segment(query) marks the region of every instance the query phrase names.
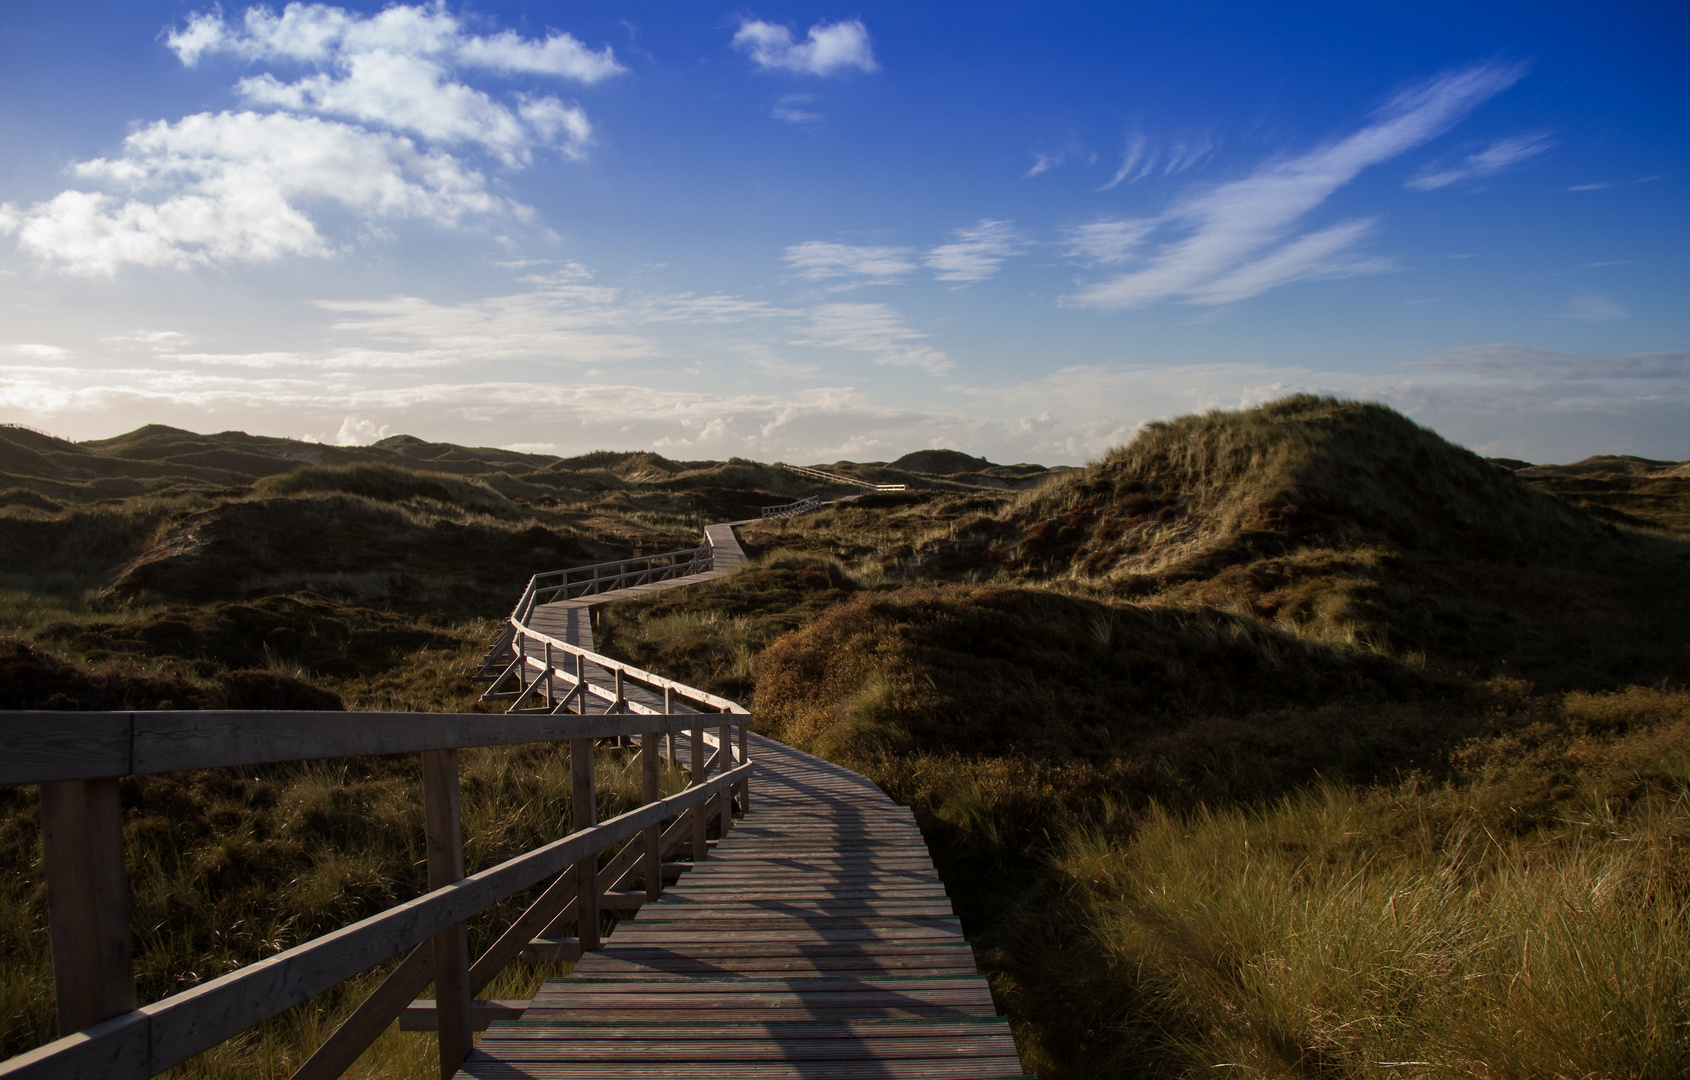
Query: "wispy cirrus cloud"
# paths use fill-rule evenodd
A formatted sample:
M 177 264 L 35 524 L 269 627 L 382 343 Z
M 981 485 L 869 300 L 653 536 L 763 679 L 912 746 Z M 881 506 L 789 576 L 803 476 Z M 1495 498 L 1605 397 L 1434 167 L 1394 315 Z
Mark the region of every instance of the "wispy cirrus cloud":
M 1585 321 L 1612 321 L 1627 318 L 1631 315 L 1625 307 L 1608 297 L 1593 293 L 1586 293 L 1573 297 L 1569 302 L 1563 317 Z
M 1365 169 L 1397 156 L 1447 131 L 1479 104 L 1517 82 L 1525 74 L 1525 65 L 1490 63 L 1450 72 L 1402 91 L 1377 112 L 1372 122 L 1345 138 L 1305 154 L 1264 165 L 1248 177 L 1187 194 L 1163 215 L 1112 224 L 1124 236 L 1141 227 L 1147 236 L 1167 230 L 1184 232 L 1184 237 L 1159 243 L 1140 267 L 1081 289 L 1069 302 L 1099 308 L 1127 308 L 1167 300 L 1217 305 L 1238 300 L 1293 281 L 1376 272 L 1391 265 L 1385 260 L 1357 255 L 1352 248 L 1371 228 L 1367 220 L 1354 220 L 1298 235 L 1300 221 Z
M 952 370 L 955 365 L 945 353 L 921 343 L 929 336 L 905 325 L 899 313 L 889 305 L 874 303 L 833 303 L 810 308 L 810 322 L 805 335 L 794 344 L 842 349 L 869 354 L 877 364 L 911 367 L 936 375 Z
M 799 278 L 809 281 L 844 280 L 839 287 L 850 288 L 866 285 L 889 283 L 916 270 L 913 249 L 907 247 L 872 245 L 854 245 L 821 241 L 808 241 L 787 247 L 783 261 Z
M 1490 376 L 1582 381 L 1595 380 L 1670 380 L 1690 382 L 1690 351 L 1643 352 L 1618 354 L 1598 353 L 1565 353 L 1517 343 L 1490 344 L 1453 347 L 1426 359 L 1404 365 L 1407 369 L 1475 374 Z
M 983 219 L 974 225 L 953 231 L 954 242 L 933 247 L 924 256 L 924 265 L 931 269 L 939 280 L 971 284 L 994 276 L 1005 260 L 1018 252 L 1019 243 L 1011 222 L 999 220 Z
M 822 114 L 808 107 L 816 100 L 812 94 L 786 94 L 777 100 L 771 111 L 773 117 L 784 122 L 800 126 L 818 124 L 823 118 Z
M 1467 156 L 1456 165 L 1445 167 L 1429 166 L 1406 181 L 1405 186 L 1413 190 L 1424 191 L 1436 190 L 1464 180 L 1493 176 L 1542 153 L 1555 145 L 1553 140 L 1542 134 L 1532 134 L 1501 139 L 1482 150 Z
M 1111 265 L 1127 262 L 1158 224 L 1152 219 L 1119 220 L 1109 219 L 1072 227 L 1064 231 L 1065 255 L 1090 265 Z
M 1165 146 L 1154 147 L 1144 134 L 1137 134 L 1128 140 L 1123 150 L 1121 163 L 1110 180 L 1097 190 L 1102 191 L 1110 190 L 1124 183 L 1131 184 L 1154 174 L 1166 176 L 1186 172 L 1207 160 L 1219 149 L 1219 145 L 1211 135 L 1203 133 L 1172 141 Z
M 827 76 L 844 74 L 854 69 L 867 74 L 878 70 L 867 28 L 859 19 L 813 24 L 803 40 L 795 40 L 791 29 L 784 25 L 751 19 L 742 22 L 732 41 L 734 46 L 748 53 L 759 67 L 788 73 Z

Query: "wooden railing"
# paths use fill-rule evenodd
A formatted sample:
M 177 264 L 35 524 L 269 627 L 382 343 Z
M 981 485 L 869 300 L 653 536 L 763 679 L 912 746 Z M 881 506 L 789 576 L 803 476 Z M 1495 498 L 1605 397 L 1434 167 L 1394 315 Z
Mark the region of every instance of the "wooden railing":
M 818 469 L 781 463 L 777 463 L 782 467 L 815 479 L 865 488 L 879 492 L 899 492 L 907 490 L 907 484 L 877 484 L 851 477 L 829 473 Z
M 708 571 L 713 563 L 711 546 L 707 544 L 695 548 L 534 574 L 512 613 L 512 618 L 524 623 L 534 607 L 540 604 L 592 595 L 617 589 L 623 589 Z
M 761 515 L 762 519 L 771 519 L 793 517 L 817 511 L 821 508 L 821 502 L 819 496 L 811 496 L 791 503 L 761 507 Z
M 557 958 L 599 947 L 599 910 L 630 895 L 622 887 L 643 880 L 645 900 L 659 897 L 669 856 L 688 846 L 695 862 L 708 854 L 705 826 L 712 818 L 731 828 L 733 791 L 748 795 L 747 712 L 735 704 L 526 631 L 515 646 L 523 660 L 493 685 L 499 696 L 513 674 L 522 687 L 508 714 L 253 712 L 17 712 L 0 714 L 0 784 L 39 784 L 60 1039 L 0 1064 L 0 1078 L 151 1077 L 397 955 L 413 950 L 295 1074 L 296 1079 L 339 1075 L 433 981 L 442 1076 L 452 1075 L 469 1050 L 478 1012 L 475 996 L 509 963 L 536 948 Z M 122 776 L 348 756 L 421 753 L 429 893 L 158 1002 L 137 1007 L 132 972 L 118 779 Z M 568 741 L 572 760 L 574 833 L 467 877 L 459 811 L 458 752 L 463 748 Z M 639 738 L 644 783 L 642 805 L 602 823 L 594 821 L 594 740 Z M 465 920 L 549 878 L 552 883 L 481 956 L 470 963 Z M 534 708 L 534 644 L 570 655 L 579 679 L 573 694 Z M 659 793 L 659 743 L 667 737 L 671 761 L 681 731 L 691 732 L 691 786 L 666 798 Z M 589 713 L 589 698 L 604 698 L 585 682 L 587 661 L 617 671 L 608 708 Z M 662 711 L 625 700 L 629 681 L 662 691 Z M 546 936 L 571 922 L 578 926 L 575 943 Z M 599 856 L 614 845 L 634 840 L 603 864 Z

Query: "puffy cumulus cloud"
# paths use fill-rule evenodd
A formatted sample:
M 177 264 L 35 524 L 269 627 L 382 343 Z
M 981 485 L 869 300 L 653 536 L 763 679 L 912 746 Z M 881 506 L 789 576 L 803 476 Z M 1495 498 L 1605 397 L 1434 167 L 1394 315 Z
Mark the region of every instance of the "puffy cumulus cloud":
M 809 281 L 819 281 L 845 279 L 843 287 L 888 283 L 917 270 L 912 249 L 906 247 L 867 245 L 854 245 L 821 241 L 807 241 L 787 248 L 784 254 L 784 263 L 797 277 Z
M 245 60 L 309 63 L 329 68 L 288 83 L 267 72 L 240 80 L 235 88 L 250 104 L 345 117 L 370 125 L 404 131 L 443 145 L 477 144 L 508 165 L 528 164 L 533 147 L 551 146 L 572 157 L 583 157 L 593 129 L 583 109 L 550 96 L 520 96 L 506 103 L 455 78 L 457 68 L 480 68 L 503 74 L 546 75 L 590 84 L 625 71 L 608 47 L 596 53 L 570 35 L 555 33 L 542 40 L 525 39 L 509 30 L 488 37 L 466 33 L 460 19 L 440 5 L 425 7 L 394 5 L 370 17 L 319 4 L 292 3 L 278 16 L 267 8 L 249 8 L 240 24 L 229 24 L 219 11 L 195 14 L 166 40 L 185 64 L 192 65 L 208 54 L 227 53 Z
M 973 226 L 954 230 L 954 242 L 934 247 L 925 254 L 924 263 L 939 280 L 972 283 L 994 276 L 1004 260 L 1018 252 L 1017 238 L 1010 221 L 982 220 Z
M 1458 164 L 1445 168 L 1428 167 L 1406 181 L 1405 186 L 1413 190 L 1428 191 L 1445 187 L 1463 180 L 1488 177 L 1506 170 L 1551 148 L 1555 143 L 1544 135 L 1524 135 L 1499 140 L 1483 150 L 1467 156 Z
M 304 210 L 314 204 L 336 204 L 367 218 L 418 218 L 451 225 L 469 216 L 524 211 L 486 191 L 485 177 L 445 153 L 421 151 L 407 138 L 310 117 L 244 112 L 196 115 L 146 126 L 125 139 L 122 157 L 83 162 L 73 169 L 76 176 L 142 194 L 162 190 L 171 193 L 156 202 L 72 189 L 17 213 L 15 227 L 21 249 L 81 274 L 109 274 L 124 265 L 183 268 L 208 263 L 273 259 L 288 255 L 322 256 L 335 250 Z
M 1165 231 L 1185 234 L 1156 244 L 1134 269 L 1081 289 L 1069 302 L 1097 308 L 1128 308 L 1170 299 L 1211 305 L 1233 302 L 1291 282 L 1389 270 L 1390 261 L 1357 254 L 1354 247 L 1369 232 L 1370 221 L 1354 220 L 1299 234 L 1301 220 L 1366 169 L 1395 157 L 1449 130 L 1480 104 L 1524 77 L 1525 66 L 1491 63 L 1446 73 L 1395 95 L 1360 131 L 1304 155 L 1274 161 L 1245 178 L 1185 194 L 1164 215 L 1110 224 L 1121 236 L 1152 237 Z
M 372 218 L 410 218 L 461 226 L 467 216 L 501 213 L 524 217 L 527 209 L 489 194 L 485 175 L 456 153 L 465 147 L 483 151 L 508 167 L 529 165 L 537 149 L 553 148 L 567 157 L 582 158 L 592 138 L 592 125 L 580 105 L 522 88 L 501 99 L 457 77 L 465 69 L 595 83 L 624 71 L 608 47 L 595 52 L 564 32 L 530 40 L 510 31 L 476 36 L 441 3 L 425 6 L 395 5 L 369 16 L 322 4 L 291 3 L 279 15 L 265 6 L 250 8 L 235 22 L 219 10 L 197 13 L 167 35 L 167 44 L 187 66 L 214 55 L 229 55 L 250 63 L 309 64 L 321 69 L 289 81 L 268 70 L 241 79 L 234 88 L 253 110 L 202 114 L 145 126 L 125 139 L 121 157 L 77 163 L 72 174 L 99 190 L 69 190 L 33 206 L 0 205 L 0 233 L 16 234 L 23 250 L 78 273 L 110 273 L 124 265 L 183 268 L 204 264 L 329 255 L 339 249 L 319 228 L 314 208 L 330 203 L 352 212 L 369 233 Z
M 942 374 L 953 369 L 955 365 L 946 354 L 920 343 L 928 335 L 905 325 L 897 311 L 888 305 L 871 303 L 832 303 L 811 308 L 807 333 L 795 344 L 841 349 L 869 354 L 877 364 L 914 367 L 934 375 Z
M 795 40 L 792 31 L 787 26 L 756 20 L 744 20 L 733 38 L 733 45 L 747 52 L 759 67 L 798 74 L 825 76 L 843 74 L 853 69 L 865 72 L 878 71 L 867 28 L 860 20 L 853 19 L 832 23 L 818 23 L 810 28 L 804 40 Z
M 249 8 L 237 25 L 226 20 L 220 9 L 190 14 L 183 29 L 170 31 L 165 41 L 185 65 L 192 66 L 207 54 L 226 53 L 248 61 L 280 59 L 306 63 L 330 63 L 356 54 L 381 53 L 422 56 L 503 73 L 547 74 L 590 84 L 626 71 L 609 46 L 595 52 L 568 33 L 553 32 L 542 40 L 526 39 L 510 30 L 486 37 L 465 33 L 463 22 L 439 3 L 427 6 L 393 5 L 370 17 L 322 3 L 289 3 L 279 16 L 268 7 Z

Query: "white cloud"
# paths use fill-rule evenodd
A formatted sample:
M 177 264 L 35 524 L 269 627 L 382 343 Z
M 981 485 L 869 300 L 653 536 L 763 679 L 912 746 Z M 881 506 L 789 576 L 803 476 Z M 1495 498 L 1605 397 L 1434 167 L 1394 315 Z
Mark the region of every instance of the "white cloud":
M 1463 180 L 1492 176 L 1541 153 L 1555 145 L 1554 141 L 1542 134 L 1517 136 L 1500 140 L 1483 150 L 1468 156 L 1455 166 L 1439 169 L 1428 166 L 1404 184 L 1413 190 L 1428 191 L 1442 188 Z
M 770 114 L 776 119 L 797 125 L 805 125 L 818 123 L 824 118 L 821 114 L 804 107 L 816 100 L 812 94 L 788 94 L 778 98 Z
M 1587 321 L 1610 321 L 1627 318 L 1630 313 L 1622 306 L 1609 298 L 1596 294 L 1586 294 L 1575 297 L 1569 301 L 1565 317 Z
M 624 71 L 608 47 L 595 53 L 566 33 L 528 40 L 509 30 L 490 36 L 471 35 L 442 2 L 426 6 L 393 5 L 370 17 L 323 4 L 289 3 L 279 15 L 267 7 L 249 8 L 238 23 L 226 21 L 221 10 L 194 13 L 166 39 L 185 66 L 222 53 L 250 62 L 304 63 L 326 68 L 289 82 L 266 70 L 239 80 L 234 90 L 253 105 L 283 111 L 203 113 L 144 126 L 125 139 L 121 157 L 83 162 L 72 167 L 76 177 L 109 190 L 69 190 L 31 207 L 0 206 L 0 233 L 17 233 L 21 249 L 78 273 L 110 273 L 125 265 L 168 268 L 332 254 L 340 247 L 320 232 L 315 209 L 332 203 L 359 216 L 366 235 L 384 235 L 371 219 L 411 218 L 458 226 L 468 215 L 507 214 L 526 218 L 528 209 L 488 193 L 486 177 L 443 147 L 477 146 L 509 166 L 526 165 L 537 148 L 549 147 L 579 159 L 592 139 L 592 126 L 581 106 L 550 96 L 517 91 L 505 102 L 456 78 L 456 68 L 477 68 L 508 75 L 541 75 L 592 83 Z M 322 114 L 355 120 L 357 125 L 300 114 Z M 436 145 L 420 150 L 412 136 Z
M 341 446 L 361 446 L 368 445 L 395 434 L 389 426 L 383 425 L 379 427 L 374 421 L 347 415 L 334 439 L 335 444 Z
M 279 16 L 266 6 L 247 9 L 238 28 L 227 23 L 219 10 L 190 14 L 185 28 L 167 34 L 166 41 L 185 65 L 193 66 L 205 55 L 224 52 L 248 61 L 278 59 L 324 64 L 360 54 L 382 53 L 425 57 L 506 73 L 545 74 L 591 84 L 626 71 L 609 46 L 595 53 L 570 34 L 554 32 L 542 40 L 525 39 L 510 29 L 489 37 L 465 33 L 462 21 L 438 3 L 427 6 L 393 5 L 370 17 L 321 3 L 289 3 Z
M 1064 237 L 1067 246 L 1064 255 L 1092 264 L 1116 264 L 1125 262 L 1142 243 L 1157 223 L 1152 219 L 1124 220 L 1120 219 L 1105 219 L 1065 230 Z
M 980 281 L 995 275 L 1004 260 L 1017 252 L 1016 237 L 1010 221 L 982 220 L 973 226 L 953 231 L 956 241 L 928 250 L 923 263 L 934 272 L 939 280 L 969 283 Z
M 19 214 L 19 247 L 81 274 L 109 274 L 123 265 L 182 268 L 209 263 L 270 260 L 286 255 L 322 256 L 334 251 L 303 208 L 332 202 L 366 217 L 422 218 L 450 226 L 469 216 L 523 210 L 486 192 L 484 177 L 446 154 L 420 152 L 408 139 L 314 118 L 243 112 L 192 115 L 174 123 L 157 122 L 127 137 L 122 157 L 81 162 L 74 170 L 78 177 L 140 192 L 162 189 L 172 193 L 156 203 L 70 189 Z
M 513 106 L 454 78 L 455 67 L 479 67 L 507 74 L 540 74 L 592 83 L 624 71 L 608 48 L 596 54 L 568 34 L 554 34 L 543 41 L 523 39 L 510 30 L 487 38 L 464 33 L 460 20 L 440 6 L 427 8 L 396 5 L 368 17 L 321 5 L 293 3 L 279 17 L 264 7 L 247 10 L 242 27 L 228 26 L 218 14 L 197 14 L 167 41 L 186 65 L 196 64 L 205 54 L 228 53 L 250 61 L 300 61 L 330 68 L 288 83 L 267 72 L 241 79 L 235 88 L 250 104 L 345 117 L 376 126 L 405 131 L 443 145 L 477 144 L 512 167 L 529 163 L 533 147 L 553 146 L 569 157 L 581 158 L 591 138 L 591 124 L 582 108 L 550 97 L 519 96 Z
M 1527 378 L 1565 380 L 1678 380 L 1690 382 L 1690 351 L 1646 352 L 1622 354 L 1584 353 L 1563 353 L 1523 344 L 1497 343 L 1482 345 L 1452 347 L 1437 355 L 1405 366 L 1412 369 L 1480 374 L 1502 378 Z
M 1097 191 L 1111 190 L 1123 183 L 1134 183 L 1148 176 L 1160 166 L 1161 175 L 1166 176 L 1186 172 L 1208 160 L 1220 148 L 1214 138 L 1205 132 L 1172 142 L 1167 148 L 1152 147 L 1145 135 L 1139 133 L 1129 139 L 1122 151 L 1122 161 L 1111 179 Z
M 851 279 L 845 287 L 887 283 L 916 270 L 912 249 L 906 247 L 857 245 L 819 241 L 807 241 L 787 248 L 784 255 L 785 264 L 799 277 L 805 280 L 816 281 L 844 278 Z
M 1054 168 L 1060 167 L 1066 160 L 1066 155 L 1061 153 L 1041 153 L 1034 154 L 1035 159 L 1033 164 L 1024 175 L 1026 179 L 1035 177 Z
M 928 336 L 904 325 L 898 313 L 888 305 L 872 303 L 833 303 L 811 308 L 808 335 L 794 344 L 844 349 L 872 355 L 876 364 L 916 367 L 934 376 L 952 370 L 955 364 L 941 351 L 918 343 Z
M 67 358 L 72 355 L 70 350 L 56 346 L 38 343 L 21 343 L 12 346 L 13 351 L 36 360 L 47 361 Z
M 842 74 L 853 68 L 865 72 L 878 71 L 866 27 L 859 19 L 828 23 L 819 23 L 811 27 L 804 41 L 796 41 L 787 26 L 756 20 L 744 20 L 733 38 L 733 45 L 748 52 L 756 64 L 766 69 L 823 76 Z
M 1290 281 L 1363 272 L 1380 268 L 1382 263 L 1352 255 L 1339 240 L 1352 242 L 1366 233 L 1364 222 L 1348 222 L 1300 237 L 1292 236 L 1300 220 L 1365 169 L 1423 144 L 1451 127 L 1479 104 L 1523 77 L 1524 66 L 1487 64 L 1448 73 L 1399 93 L 1379 111 L 1373 122 L 1348 137 L 1304 155 L 1265 165 L 1248 177 L 1189 194 L 1165 214 L 1151 220 L 1156 229 L 1183 229 L 1185 237 L 1163 243 L 1139 268 L 1082 289 L 1072 302 L 1100 308 L 1125 308 L 1171 299 L 1213 304 L 1237 300 Z

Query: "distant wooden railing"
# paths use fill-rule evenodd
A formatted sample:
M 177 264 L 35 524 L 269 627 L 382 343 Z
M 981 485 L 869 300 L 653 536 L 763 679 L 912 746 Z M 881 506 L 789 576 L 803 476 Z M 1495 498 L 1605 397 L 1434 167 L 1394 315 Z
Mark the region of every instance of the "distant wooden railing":
M 58 1017 L 62 1038 L 0 1064 L 2 1078 L 151 1077 L 409 949 L 413 950 L 294 1075 L 297 1080 L 336 1077 L 397 1017 L 426 1010 L 412 999 L 433 981 L 442 1076 L 455 1074 L 487 1009 L 474 996 L 519 956 L 569 958 L 599 946 L 599 911 L 628 908 L 624 886 L 643 879 L 645 901 L 659 897 L 669 856 L 688 846 L 695 861 L 707 856 L 706 824 L 731 828 L 734 791 L 748 803 L 747 711 L 735 704 L 517 626 L 511 643 L 516 658 L 493 683 L 491 697 L 514 696 L 507 714 L 232 712 L 17 712 L 0 714 L 0 784 L 39 784 Z M 137 1007 L 132 970 L 118 777 L 335 757 L 421 753 L 429 890 L 418 898 L 155 1003 Z M 473 875 L 464 876 L 457 754 L 462 748 L 567 741 L 572 755 L 574 833 Z M 639 738 L 643 780 L 643 805 L 602 823 L 595 822 L 594 740 Z M 465 920 L 551 877 L 552 883 L 473 964 L 468 955 Z M 682 731 L 691 733 L 691 785 L 677 795 L 659 797 L 659 742 L 667 737 L 671 761 Z M 630 684 L 662 695 L 662 709 L 627 700 Z M 589 666 L 613 673 L 609 691 L 586 681 Z M 571 921 L 578 927 L 575 942 L 555 937 Z M 605 864 L 599 853 L 637 837 Z
M 865 488 L 880 492 L 899 492 L 907 490 L 907 484 L 877 484 L 851 477 L 829 473 L 818 469 L 782 463 L 778 463 L 781 467 L 816 479 Z
M 707 544 L 695 548 L 534 574 L 511 616 L 523 623 L 538 604 L 575 598 L 662 581 L 708 571 L 713 566 L 713 548 Z
M 821 502 L 819 496 L 811 496 L 791 503 L 761 507 L 761 516 L 764 520 L 797 516 L 817 511 L 821 508 Z

